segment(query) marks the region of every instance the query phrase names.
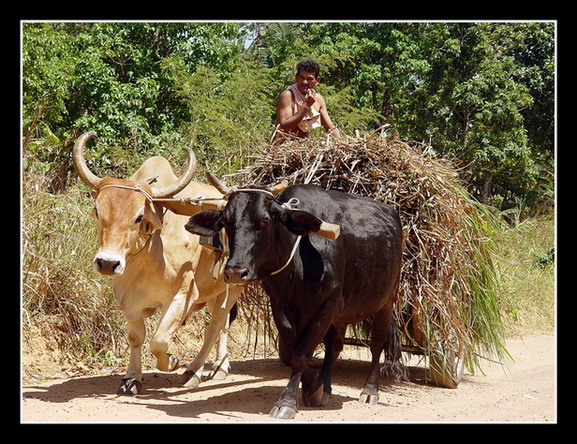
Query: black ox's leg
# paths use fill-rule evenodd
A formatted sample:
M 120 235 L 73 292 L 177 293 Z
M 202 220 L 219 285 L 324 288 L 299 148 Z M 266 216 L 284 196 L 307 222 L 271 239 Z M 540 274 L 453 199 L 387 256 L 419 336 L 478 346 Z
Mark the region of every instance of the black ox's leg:
M 332 373 L 334 365 L 344 345 L 344 340 L 346 325 L 337 327 L 335 325 L 331 325 L 326 334 L 324 339 L 325 349 L 325 354 L 321 371 L 315 382 L 311 381 L 309 391 L 303 390 L 303 400 L 306 406 L 326 406 L 332 393 L 331 382 Z M 303 386 L 306 378 L 303 376 Z M 316 391 L 314 389 L 315 385 L 318 387 Z
M 379 398 L 378 391 L 379 387 L 378 382 L 380 370 L 379 359 L 386 346 L 389 353 L 386 352 L 387 358 L 400 359 L 400 348 L 396 339 L 396 332 L 395 327 L 392 323 L 392 307 L 385 307 L 374 315 L 372 328 L 370 348 L 372 356 L 371 370 L 360 395 L 359 402 L 364 403 L 368 403 L 372 405 L 377 404 Z
M 279 399 L 270 411 L 270 416 L 279 419 L 293 419 L 298 411 L 297 406 L 297 394 L 298 388 L 302 375 L 302 371 L 296 370 L 293 369 L 289 382 L 281 394 Z
M 318 377 L 316 372 L 308 367 L 310 361 L 314 351 L 325 335 L 333 320 L 336 305 L 332 300 L 328 300 L 318 311 L 319 315 L 313 319 L 299 337 L 293 338 L 287 331 L 285 343 L 289 349 L 292 371 L 291 377 L 287 386 L 283 391 L 279 399 L 271 411 L 270 416 L 283 419 L 293 419 L 297 412 L 297 395 L 299 383 L 302 379 L 302 388 L 304 404 L 309 406 L 309 400 L 322 399 L 322 380 Z M 284 330 L 279 330 L 280 334 Z

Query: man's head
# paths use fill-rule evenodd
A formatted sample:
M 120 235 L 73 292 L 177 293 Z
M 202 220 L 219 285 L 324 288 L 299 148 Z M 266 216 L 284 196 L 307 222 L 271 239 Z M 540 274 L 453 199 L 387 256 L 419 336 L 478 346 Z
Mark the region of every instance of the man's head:
M 305 94 L 308 90 L 313 88 L 319 83 L 320 79 L 320 67 L 318 63 L 314 60 L 310 59 L 305 59 L 298 63 L 296 67 L 296 71 L 295 78 L 297 85 L 301 93 Z

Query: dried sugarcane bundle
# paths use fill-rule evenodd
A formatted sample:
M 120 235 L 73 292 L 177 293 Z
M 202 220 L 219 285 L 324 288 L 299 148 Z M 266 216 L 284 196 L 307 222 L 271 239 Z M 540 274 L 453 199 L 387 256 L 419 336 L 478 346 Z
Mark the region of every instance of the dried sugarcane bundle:
M 398 210 L 403 225 L 404 250 L 398 301 L 395 312 L 399 330 L 405 344 L 426 354 L 436 351 L 466 354 L 467 366 L 472 370 L 479 365 L 479 356 L 503 359 L 506 355 L 497 277 L 491 254 L 492 235 L 499 227 L 490 212 L 468 195 L 458 178 L 458 171 L 453 163 L 436 155 L 432 148 L 421 143 L 403 141 L 396 136 L 387 137 L 376 133 L 352 138 L 332 139 L 317 138 L 301 139 L 288 139 L 280 145 L 266 145 L 253 157 L 250 165 L 230 177 L 238 184 L 272 184 L 286 179 L 291 184 L 316 184 L 328 189 L 340 190 L 365 196 L 391 205 Z M 251 286 L 245 297 L 258 299 L 259 286 Z M 355 328 L 356 332 L 361 335 L 362 328 Z

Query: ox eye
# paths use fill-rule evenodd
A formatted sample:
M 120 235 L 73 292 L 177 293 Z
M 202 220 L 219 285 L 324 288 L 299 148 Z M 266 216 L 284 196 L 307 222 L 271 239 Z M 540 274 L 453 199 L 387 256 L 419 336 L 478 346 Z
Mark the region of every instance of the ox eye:
M 264 228 L 269 222 L 270 224 L 271 219 L 270 217 L 266 216 L 262 218 L 259 223 L 259 228 Z
M 141 222 L 143 218 L 143 214 L 139 214 L 134 223 L 136 224 Z

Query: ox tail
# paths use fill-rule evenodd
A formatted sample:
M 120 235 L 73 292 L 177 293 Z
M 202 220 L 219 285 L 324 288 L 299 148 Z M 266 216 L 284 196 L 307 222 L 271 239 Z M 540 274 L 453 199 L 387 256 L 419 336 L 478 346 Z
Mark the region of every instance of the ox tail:
M 386 342 L 384 350 L 384 364 L 381 370 L 381 374 L 382 374 L 396 382 L 405 381 L 409 381 L 407 369 L 402 363 L 401 346 L 399 338 L 398 329 L 393 315 L 390 322 L 387 342 Z

